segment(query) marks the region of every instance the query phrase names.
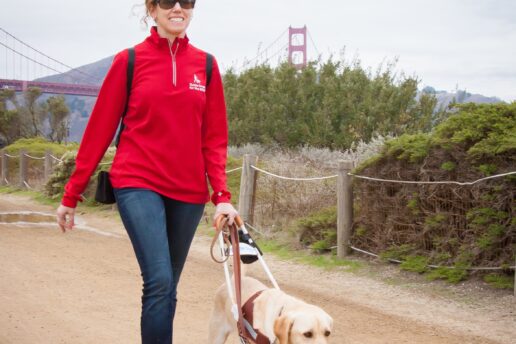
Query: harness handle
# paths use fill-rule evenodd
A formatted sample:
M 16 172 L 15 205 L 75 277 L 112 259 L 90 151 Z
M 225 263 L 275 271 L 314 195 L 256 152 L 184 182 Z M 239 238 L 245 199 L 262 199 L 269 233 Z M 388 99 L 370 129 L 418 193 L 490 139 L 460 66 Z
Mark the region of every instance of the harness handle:
M 219 263 L 225 263 L 229 257 L 227 255 L 225 260 L 221 261 L 215 258 L 213 252 L 213 248 L 218 237 L 222 233 L 226 245 L 232 246 L 233 252 L 233 265 L 236 300 L 238 311 L 238 315 L 237 326 L 241 339 L 248 339 L 245 330 L 241 298 L 241 274 L 240 255 L 238 229 L 244 223 L 239 216 L 235 217 L 235 221 L 230 227 L 228 224 L 228 219 L 226 215 L 220 215 L 215 221 L 215 227 L 216 233 L 212 241 L 210 252 L 213 260 Z

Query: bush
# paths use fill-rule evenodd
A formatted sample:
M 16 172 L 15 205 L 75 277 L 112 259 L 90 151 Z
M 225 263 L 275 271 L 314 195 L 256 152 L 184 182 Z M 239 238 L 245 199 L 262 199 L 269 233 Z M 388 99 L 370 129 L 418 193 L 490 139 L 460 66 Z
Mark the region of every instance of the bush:
M 64 192 L 64 188 L 75 168 L 75 160 L 77 151 L 70 151 L 62 156 L 61 161 L 54 169 L 53 173 L 45 185 L 45 194 L 52 199 L 58 199 L 62 198 Z M 99 203 L 94 201 L 94 197 L 95 193 L 97 176 L 100 171 L 107 170 L 109 169 L 110 165 L 103 165 L 98 166 L 94 172 L 86 189 L 83 195 L 87 204 L 95 205 Z M 109 148 L 100 163 L 108 163 L 113 160 L 115 152 L 115 147 Z
M 444 264 L 456 266 L 453 270 L 439 269 L 429 276 L 457 281 L 468 276 L 461 266 L 501 266 L 513 263 L 513 252 L 516 241 L 516 228 L 514 218 L 514 195 L 516 191 L 516 178 L 509 176 L 483 181 L 471 186 L 461 186 L 450 184 L 407 184 L 375 182 L 355 179 L 355 232 L 351 239 L 355 246 L 374 252 L 389 253 L 392 247 L 412 246 L 410 255 L 427 257 L 430 264 Z M 453 114 L 428 134 L 403 135 L 389 141 L 377 156 L 355 169 L 355 173 L 377 178 L 412 181 L 473 181 L 493 174 L 516 171 L 516 102 L 511 104 L 480 105 L 472 104 L 459 105 Z M 367 235 L 358 230 L 367 228 Z M 471 253 L 464 257 L 463 252 Z

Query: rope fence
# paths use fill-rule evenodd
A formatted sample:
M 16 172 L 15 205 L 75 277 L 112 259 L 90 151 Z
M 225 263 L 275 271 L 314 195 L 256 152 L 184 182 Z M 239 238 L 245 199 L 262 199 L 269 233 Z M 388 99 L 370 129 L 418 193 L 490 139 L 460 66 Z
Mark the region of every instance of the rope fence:
M 22 150 L 19 155 L 11 155 L 4 151 L 0 151 L 0 160 L 2 167 L 2 173 L 0 177 L 0 184 L 11 185 L 9 178 L 9 172 L 7 159 L 15 159 L 19 161 L 19 170 L 20 180 L 19 187 L 35 190 L 28 182 L 28 165 L 24 158 L 39 161 L 45 161 L 45 175 L 43 181 L 44 184 L 49 177 L 52 171 L 52 161 L 55 161 L 59 163 L 63 163 L 63 160 L 55 156 L 48 151 L 44 157 L 39 157 L 31 155 Z M 242 166 L 226 171 L 227 174 L 242 170 Z M 112 165 L 113 161 L 110 161 L 97 164 L 100 166 Z M 32 174 L 37 173 L 32 170 Z
M 325 176 L 321 177 L 310 177 L 306 178 L 292 177 L 287 177 L 278 175 L 259 168 L 251 164 L 251 168 L 255 170 L 276 178 L 284 180 L 299 181 L 312 181 L 329 179 L 333 179 L 338 177 L 338 175 Z
M 332 246 L 331 249 L 337 249 L 338 258 L 343 258 L 353 251 L 377 258 L 381 258 L 381 256 L 352 244 L 350 240 L 353 227 L 353 209 L 354 199 L 352 185 L 353 179 L 361 180 L 365 182 L 377 182 L 386 184 L 409 184 L 421 186 L 427 185 L 434 186 L 475 186 L 480 183 L 495 179 L 507 177 L 516 175 L 516 171 L 511 171 L 469 181 L 443 180 L 425 180 L 419 181 L 398 179 L 378 178 L 352 173 L 353 164 L 348 162 L 347 166 L 343 161 L 339 166 L 339 174 L 334 175 L 312 176 L 308 177 L 285 175 L 262 168 L 256 167 L 257 157 L 249 156 L 244 156 L 243 169 L 240 190 L 239 211 L 246 225 L 260 235 L 272 231 L 260 229 L 270 227 L 257 224 L 254 220 L 255 215 L 255 199 L 258 192 L 256 188 L 256 181 L 259 173 L 279 180 L 292 181 L 321 181 L 331 179 L 337 179 L 337 246 Z M 516 264 L 504 264 L 497 266 L 468 266 L 462 267 L 443 264 L 426 264 L 426 268 L 433 269 L 463 269 L 467 271 L 499 271 L 516 270 Z M 385 257 L 387 261 L 399 264 L 404 263 L 403 260 Z M 383 205 L 393 212 L 399 211 L 396 205 L 389 206 L 388 202 Z M 270 196 L 270 188 L 266 197 L 263 201 L 274 202 L 274 196 Z M 383 192 L 384 188 L 380 189 L 370 184 L 369 189 L 374 189 L 378 192 Z M 422 197 L 436 197 L 433 193 L 427 194 L 423 193 Z M 454 191 L 449 192 L 454 196 Z M 313 197 L 310 193 L 307 197 Z M 303 198 L 303 194 L 297 196 Z M 378 240 L 377 237 L 370 240 Z M 263 222 L 262 218 L 258 222 Z
M 237 167 L 239 168 L 230 169 L 232 170 L 227 170 L 226 173 L 227 174 L 240 170 L 242 170 L 242 167 Z
M 382 182 L 391 183 L 410 184 L 425 185 L 454 184 L 452 185 L 466 186 L 473 185 L 480 182 L 491 179 L 503 177 L 516 174 L 516 172 L 509 172 L 507 173 L 499 174 L 483 178 L 470 182 L 446 181 L 411 181 L 397 180 L 383 179 L 364 176 L 348 173 L 348 175 L 352 176 L 359 179 Z
M 45 157 L 34 157 L 30 155 L 25 153 L 24 156 L 25 156 L 31 159 L 38 160 L 44 160 L 47 158 Z
M 56 157 L 54 155 L 50 154 L 50 157 L 55 160 L 61 163 L 63 162 L 63 160 Z
M 486 180 L 503 177 L 511 175 L 516 175 L 516 171 L 512 172 L 509 172 L 486 177 L 470 182 L 446 181 L 414 181 L 396 180 L 376 178 L 359 175 L 351 173 L 346 174 L 349 176 L 352 176 L 359 179 L 382 182 L 391 183 L 409 184 L 424 185 L 431 185 L 450 184 L 463 186 L 472 185 Z M 317 177 L 289 177 L 278 175 L 252 165 L 250 166 L 255 170 L 276 178 L 284 180 L 299 181 L 312 181 L 329 179 L 333 179 L 338 177 L 338 175 L 334 175 Z M 228 173 L 233 171 L 233 170 L 226 172 Z

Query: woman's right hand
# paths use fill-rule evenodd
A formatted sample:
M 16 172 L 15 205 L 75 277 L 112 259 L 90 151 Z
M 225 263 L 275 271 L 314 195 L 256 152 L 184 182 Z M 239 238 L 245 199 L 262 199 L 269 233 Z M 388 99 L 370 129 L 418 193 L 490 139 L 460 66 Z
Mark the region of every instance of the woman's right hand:
M 72 230 L 75 224 L 74 222 L 75 208 L 73 208 L 67 207 L 61 204 L 58 208 L 56 214 L 57 212 L 57 220 L 58 224 L 64 234 L 67 230 Z

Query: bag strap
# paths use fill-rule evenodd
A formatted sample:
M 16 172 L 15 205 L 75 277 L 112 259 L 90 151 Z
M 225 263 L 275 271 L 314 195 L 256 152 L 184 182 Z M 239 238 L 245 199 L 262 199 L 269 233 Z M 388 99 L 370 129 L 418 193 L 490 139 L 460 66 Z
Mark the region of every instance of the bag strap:
M 211 80 L 212 71 L 213 67 L 213 57 L 211 54 L 207 53 L 206 54 L 206 89 L 209 85 Z
M 131 91 L 134 72 L 135 56 L 135 52 L 134 47 L 128 48 L 128 56 L 129 54 L 128 62 L 127 71 L 126 94 L 127 94 L 126 101 L 124 111 L 122 115 L 121 120 L 120 127 L 118 131 L 115 143 L 115 145 L 117 148 L 120 140 L 121 133 L 124 129 L 125 125 L 124 126 L 123 120 L 127 112 L 128 108 L 129 98 Z

